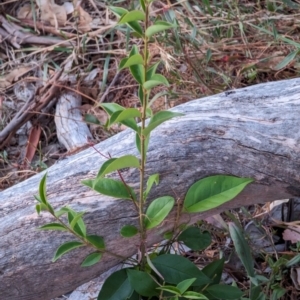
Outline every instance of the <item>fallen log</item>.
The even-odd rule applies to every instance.
[[[254,178],[255,182],[248,186],[237,198],[218,208],[207,212],[183,217],[185,221],[193,222],[226,209],[275,200],[300,196],[300,145],[300,79],[273,82],[231,91],[189,102],[173,109],[185,113],[184,117],[174,119],[158,127],[152,134],[148,153],[147,174],[160,173],[160,184],[150,193],[150,198],[166,195],[183,198],[189,186],[199,179],[213,174],[229,174],[237,176]],[[73,239],[67,233],[38,231],[37,227],[51,220],[45,215],[38,217],[35,211],[35,201],[32,195],[37,194],[38,184],[43,174],[39,174],[0,193],[0,298],[7,300],[24,300],[49,299],[67,292],[108,270],[120,261],[106,253],[100,263],[88,268],[81,268],[80,263],[89,251],[81,248],[71,252],[52,264],[51,260],[57,247],[62,243]],[[116,200],[96,194],[80,183],[81,180],[94,177],[104,160],[94,149],[90,148],[78,154],[62,160],[47,170],[48,174],[48,198],[55,208],[67,205],[78,211],[86,211],[84,218],[90,234],[97,234],[105,237],[107,248],[127,258],[137,252],[138,239],[124,239],[119,234],[120,228],[126,224],[135,224],[137,216],[128,201]],[[137,154],[134,141],[134,133],[130,130],[126,130],[95,146],[98,150],[113,157],[118,157],[125,154]],[[162,240],[162,233],[171,228],[173,222],[164,222],[164,225],[150,232],[148,238],[149,245]],[[134,169],[123,171],[124,178],[133,188],[137,188],[138,174]]]

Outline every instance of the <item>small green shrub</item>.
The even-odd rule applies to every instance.
[[[89,180],[83,180],[83,184],[100,194],[128,201],[137,212],[139,216],[138,227],[128,224],[121,229],[120,234],[127,238],[140,234],[139,261],[131,259],[132,267],[117,271],[107,278],[98,296],[98,300],[124,299],[236,299],[241,297],[243,293],[236,287],[220,284],[221,276],[224,264],[223,258],[209,264],[201,270],[193,263],[183,256],[171,253],[173,242],[183,243],[195,251],[203,250],[210,244],[211,238],[209,232],[202,232],[197,228],[179,224],[181,213],[199,213],[216,207],[232,199],[241,192],[253,179],[221,175],[212,176],[200,180],[193,184],[188,190],[184,200],[178,205],[173,230],[164,234],[168,242],[161,250],[149,254],[146,243],[148,231],[160,225],[169,215],[175,204],[175,199],[168,195],[152,200],[149,206],[146,205],[149,193],[154,185],[159,185],[159,174],[153,174],[146,178],[145,169],[147,158],[146,154],[151,132],[162,123],[176,117],[182,117],[179,113],[168,111],[161,111],[155,114],[151,110],[151,90],[155,87],[160,85],[169,86],[168,80],[156,71],[160,62],[151,62],[149,58],[149,45],[154,40],[154,36],[176,28],[176,24],[162,21],[158,18],[154,19],[150,17],[149,10],[152,1],[140,0],[141,9],[130,11],[117,7],[111,7],[112,11],[120,18],[119,25],[126,24],[133,34],[142,41],[141,52],[135,44],[131,49],[128,56],[121,61],[119,66],[120,70],[128,68],[139,85],[138,95],[142,109],[130,108],[125,108],[114,103],[106,103],[100,104],[109,116],[107,127],[117,123],[125,125],[135,131],[136,145],[141,157],[128,155],[108,159],[100,168],[96,178]],[[96,235],[88,235],[83,218],[83,213],[79,213],[68,207],[64,207],[55,211],[47,199],[46,192],[46,174],[40,182],[36,208],[37,212],[47,211],[55,218],[55,222],[41,226],[42,230],[57,230],[70,232],[77,239],[63,244],[57,249],[53,259],[54,262],[67,252],[79,247],[92,247],[95,251],[88,255],[82,263],[82,267],[88,267],[98,263],[106,250],[104,238]],[[134,168],[139,170],[140,174],[139,189],[138,193],[127,184],[121,173],[122,168]],[[114,171],[118,172],[120,180],[111,179],[104,176]],[[146,123],[148,116],[150,120]]]

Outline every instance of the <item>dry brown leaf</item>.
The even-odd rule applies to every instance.
[[[94,115],[98,119],[101,124],[106,124],[106,123],[108,120],[108,116],[106,112],[98,108],[93,107],[89,112],[90,113]]]
[[[76,10],[79,16],[79,26],[78,26],[81,31],[86,32],[90,31],[91,29],[91,24],[93,19],[92,18],[89,14],[89,13],[84,10],[81,6],[77,6]]]
[[[41,127],[42,126],[38,125],[31,128],[29,136],[27,145],[26,150],[25,158],[23,164],[24,167],[28,166],[29,162],[30,164],[32,160],[36,151],[40,138],[41,131]]]
[[[31,70],[31,67],[20,67],[13,70],[9,73],[6,75],[2,77],[0,77],[0,88],[5,88],[9,87],[12,83],[18,80],[19,78],[20,77],[26,73]]]
[[[36,2],[39,7],[41,11],[41,20],[44,21],[48,22],[57,29],[58,29],[59,26],[65,26],[67,19],[67,13],[65,8],[66,7],[55,4],[52,0],[51,2],[47,0],[36,0]]]
[[[287,226],[289,227],[283,232],[283,239],[286,241],[292,241],[290,242],[295,243],[299,241],[300,241],[300,225],[295,225],[291,226]]]
[[[205,250],[205,252],[206,256],[210,258],[214,258],[216,254],[216,250]]]
[[[30,3],[29,3],[27,4],[26,4],[19,9],[17,13],[17,18],[22,19],[32,19],[33,15],[32,14],[32,8]]]
[[[8,81],[7,81],[5,77],[0,77],[0,90],[2,88],[6,88],[10,86],[12,84]]]

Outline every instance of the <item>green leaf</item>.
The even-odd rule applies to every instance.
[[[175,202],[174,198],[169,196],[164,196],[159,198],[158,198],[151,202],[151,203],[147,209],[145,219],[145,227],[146,229],[150,229],[157,226],[166,218],[173,207]]]
[[[83,221],[82,218],[82,217],[84,214],[84,212],[80,212],[82,213],[77,213],[73,219],[70,224],[70,227],[73,229],[77,223],[77,222],[82,221]]]
[[[232,238],[235,248],[236,251],[246,270],[249,277],[255,277],[255,273],[253,265],[253,259],[251,254],[250,249],[242,231],[237,225],[231,222],[228,225],[231,238]]]
[[[160,111],[154,115],[150,120],[149,124],[148,125],[144,130],[144,135],[148,135],[151,131],[164,122],[171,119],[175,117],[183,116],[183,114],[169,111]]]
[[[39,203],[43,203],[42,202],[39,195],[34,195],[34,197]]]
[[[143,85],[144,81],[145,81],[144,78],[144,66],[140,64],[136,64],[138,65],[133,65],[129,67],[130,71],[132,75],[136,80],[139,84]]]
[[[83,180],[80,182],[84,185],[88,186],[89,188],[93,189],[94,181],[96,180],[89,179],[87,180]]]
[[[125,110],[125,108],[115,103],[101,103],[101,107],[105,110],[110,117],[116,112]],[[128,120],[121,121],[121,123],[130,128],[136,131],[138,131],[138,127],[135,121],[130,119]]]
[[[138,229],[135,226],[131,225],[127,225],[123,226],[120,232],[120,234],[124,237],[128,238],[133,236],[137,234],[138,233]]]
[[[283,60],[274,67],[274,70],[279,70],[285,67],[291,62],[292,62],[299,53],[299,50],[295,50],[295,51],[290,52]]]
[[[96,235],[90,235],[86,236],[86,239],[93,245],[98,249],[101,250],[105,250],[105,245],[103,237]]]
[[[73,228],[74,231],[81,236],[84,237],[86,236],[86,227],[84,221],[83,222],[82,218],[79,218]],[[69,208],[68,215],[68,221],[70,225],[72,223],[73,219],[77,217],[78,213],[73,210]]]
[[[127,155],[120,157],[113,160],[111,158],[109,161],[110,163],[106,165],[106,168],[104,169],[101,168],[97,176],[98,177],[96,178],[105,176],[105,175],[117,170],[130,167],[135,168],[139,168],[140,166],[139,161],[135,156],[131,155]]]
[[[149,107],[147,107],[146,110],[146,117],[150,117],[150,119],[153,115],[153,112],[151,108]]]
[[[111,6],[109,8],[116,16],[121,17],[127,13],[128,13],[128,10],[125,9],[121,7],[117,7]]]
[[[158,185],[159,181],[159,174],[152,174],[154,175],[150,175],[147,181],[147,187],[145,191],[144,192],[144,198],[146,199],[154,183],[157,185]]]
[[[149,107],[159,98],[168,94],[168,92],[166,91],[162,91],[158,93],[153,96],[153,97],[148,104],[148,108]]]
[[[48,173],[45,173],[45,174],[42,178],[39,185],[39,198],[43,204],[47,204],[46,186],[47,174]]]
[[[212,284],[217,284],[219,283],[221,279],[224,266],[225,259],[223,258],[214,261],[207,265],[202,269],[202,271],[207,277],[211,278],[212,282]]]
[[[272,287],[272,295],[270,299],[272,300],[276,300],[283,299],[285,298],[282,298],[285,294],[287,291],[287,290],[279,286],[275,286],[277,287]]]
[[[90,180],[85,180],[81,182],[94,190],[99,193],[108,196],[114,197],[118,199],[127,199],[132,200],[133,197],[134,201],[136,199],[136,195],[133,189],[129,186],[126,187],[123,182],[108,178],[96,178],[98,179]]]
[[[150,90],[150,89],[159,85],[162,85],[169,86],[169,82],[167,80],[163,75],[159,74],[154,74],[151,78],[150,80],[146,81],[143,85],[143,86],[146,90]]]
[[[141,6],[144,12],[145,12],[146,8],[145,4],[145,0],[139,0]]]
[[[125,68],[129,68],[130,66],[137,65],[143,65],[144,63],[143,57],[139,54],[133,54],[132,56],[128,57],[128,58],[125,63],[121,66],[120,70]]]
[[[84,122],[91,124],[100,125],[101,125],[101,123],[96,116],[95,116],[91,114],[85,114],[84,116],[84,120],[83,118]]]
[[[285,266],[287,268],[289,268],[296,264],[299,264],[300,260],[300,254],[299,254],[295,256],[286,263]]]
[[[262,298],[260,298],[262,294],[262,286],[256,286],[252,284],[250,286],[250,293],[249,297],[251,300],[253,299],[258,300],[262,300]],[[265,299],[264,297],[263,299]]]
[[[128,59],[128,57],[126,57],[122,59],[119,64],[119,70],[123,69],[125,64],[126,64],[126,63]]]
[[[187,291],[188,288],[195,282],[196,278],[190,278],[192,279],[188,279],[181,282],[177,285],[177,288],[180,290],[181,294],[182,294]]]
[[[148,254],[149,253],[144,254],[146,255],[146,260],[148,264],[148,265],[156,274],[157,275],[164,281],[164,278],[163,277],[155,267],[152,262]],[[153,252],[151,255],[154,257],[155,256],[156,258],[157,254]]]
[[[139,117],[140,119],[141,115],[141,114],[139,110],[134,108],[129,108],[127,109],[113,113],[110,119],[110,126],[115,123],[119,123],[127,119]]]
[[[155,289],[159,286],[158,285],[152,278],[148,273],[136,270],[131,269],[127,269],[127,272],[130,283],[133,288],[139,295],[147,297],[150,297],[158,295],[160,293]]]
[[[238,299],[243,295],[243,292],[236,287],[227,285],[216,284],[208,287],[205,291],[211,294],[214,298],[230,300],[233,299],[233,300]]]
[[[102,253],[96,252],[89,254],[84,260],[81,265],[81,267],[88,267],[93,265],[99,262],[102,256]]]
[[[209,300],[209,298],[208,298],[204,295],[200,293],[192,291],[188,291],[184,293],[183,296],[184,298],[191,299],[198,299]]]
[[[46,210],[49,211],[53,216],[55,214],[54,210],[50,204],[48,201],[46,205],[42,203],[41,207],[46,207]]]
[[[51,223],[44,225],[40,227],[39,228],[39,229],[44,230],[55,230],[64,231],[68,231],[68,229],[66,227],[59,223]]]
[[[221,205],[222,204],[231,200],[241,192],[245,187],[247,185],[253,181],[252,179],[248,178],[240,178],[231,176],[221,175],[207,177],[198,181],[191,186],[188,191],[185,198],[184,203],[184,210],[187,212],[203,212]]]
[[[61,209],[55,212],[55,216],[58,217],[59,217],[69,212],[70,211],[71,211],[73,210],[68,207],[62,207]]]
[[[125,108],[119,105],[120,104],[112,103],[101,103],[101,105],[100,106],[106,111],[109,116],[111,116],[114,112],[119,111],[121,111],[125,109]]]
[[[141,105],[143,105],[144,97],[144,93],[143,88],[141,84],[139,84],[138,95],[138,97],[140,101]],[[149,92],[148,95],[149,97]]]
[[[189,227],[180,234],[178,238],[178,241],[182,241],[184,244],[190,248],[195,251],[203,250],[207,248],[211,243],[211,237],[210,233],[206,231],[202,233],[200,229],[196,227]]]
[[[37,204],[36,207],[37,214],[39,215],[41,211],[41,204]]]
[[[165,31],[165,30],[176,27],[176,26],[170,23],[161,21],[157,21],[154,25],[148,27],[145,33],[148,38],[152,37],[155,34],[159,32]]]
[[[133,29],[137,37],[142,38],[143,38],[143,30],[141,26],[138,22],[131,22],[126,24],[132,29],[132,31]]]
[[[152,263],[164,278],[166,283],[174,284],[178,284],[187,279],[196,278],[196,281],[191,286],[197,286],[210,283],[210,279],[194,264],[190,260],[179,255],[168,254],[164,254],[152,259]]]
[[[145,13],[139,10],[132,10],[122,15],[121,19],[119,20],[118,24],[123,24],[132,22],[137,21],[141,21],[145,20]]]
[[[104,63],[104,64],[102,68],[102,79],[101,84],[100,93],[104,92],[104,88],[106,87],[107,83],[107,81],[109,73],[109,68],[111,59],[111,55],[109,54],[105,56]],[[114,32],[111,31],[111,37],[115,36],[114,35]]]
[[[142,38],[143,36],[143,30],[139,23],[137,21],[133,21],[126,24],[132,29],[133,30],[134,30],[137,35]],[[129,12],[125,9],[120,7],[115,7],[111,6],[110,9],[116,16],[121,17]]]
[[[101,177],[102,175],[110,164],[116,160],[118,158],[111,158],[107,160],[102,164],[100,169],[97,175],[97,178]]]
[[[128,278],[126,269],[122,269],[112,274],[107,278],[102,287],[98,296],[97,300],[121,300],[126,299],[131,296],[133,292],[133,288],[132,288]]]
[[[145,80],[144,75],[145,71],[143,63],[141,64],[139,64],[131,65],[129,68],[132,75],[136,80],[138,83],[142,85],[143,84]],[[134,45],[131,50],[129,56],[130,57],[134,56],[135,55],[140,55],[139,52],[138,47],[135,45]]]
[[[157,62],[150,67],[148,69],[146,73],[146,80],[149,80],[154,76],[158,66],[161,62],[162,61],[159,61]]]
[[[63,255],[72,250],[79,247],[84,246],[84,244],[80,242],[76,241],[70,241],[72,242],[67,242],[61,245],[57,250],[55,254],[53,260],[52,258],[52,262],[54,262]]]
[[[169,292],[170,293],[180,296],[181,294],[180,290],[176,287],[168,285],[163,285],[165,286],[158,287],[157,289]]]
[[[52,208],[49,203],[45,204],[41,202],[40,203],[36,205],[36,210],[39,215],[41,211],[49,211],[52,210],[50,211],[54,212]],[[49,210],[49,206],[51,209]]]

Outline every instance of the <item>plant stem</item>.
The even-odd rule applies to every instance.
[[[140,180],[140,191],[139,200],[140,198],[139,207],[139,214],[140,232],[141,242],[140,246],[141,258],[140,266],[141,270],[144,270],[146,263],[146,243],[147,235],[146,230],[144,226],[144,206],[145,202],[144,195],[145,167],[146,163],[146,137],[143,133],[145,128],[146,112],[147,107],[148,91],[142,87],[143,89],[143,100],[142,115],[141,119],[142,123],[141,128],[141,134],[140,138],[141,144],[141,157]],[[148,39],[146,35],[144,37],[144,82],[146,81],[146,77],[148,65]],[[149,17],[149,4],[146,4],[145,15],[145,32],[148,27]]]

